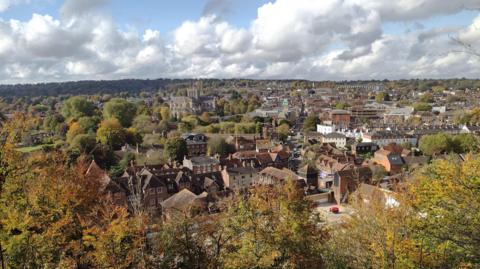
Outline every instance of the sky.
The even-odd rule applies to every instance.
[[[26,83],[59,81],[134,78],[240,78],[273,79],[348,80],[469,77],[480,78],[480,59],[465,52],[465,48],[458,44],[457,39],[480,51],[480,0],[400,0],[396,1],[374,0],[136,0],[0,0],[0,83]]]

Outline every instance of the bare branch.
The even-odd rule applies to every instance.
[[[480,58],[480,49],[473,47],[472,44],[466,42],[461,39],[457,35],[456,37],[450,36],[450,38],[454,43],[463,48],[464,49],[459,50],[455,50],[451,52],[462,53],[466,53]]]

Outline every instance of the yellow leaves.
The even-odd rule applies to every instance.
[[[68,142],[71,143],[73,140],[77,135],[85,133],[85,131],[78,122],[72,122],[66,135],[66,137]]]
[[[84,222],[84,225],[90,226],[83,231],[84,245],[93,247],[94,251],[90,254],[95,262],[99,267],[126,268],[130,268],[135,262],[135,260],[139,258],[138,253],[144,249],[143,241],[141,240],[144,227],[135,221],[139,219],[134,216],[130,216],[126,208],[110,205],[100,209],[99,214],[99,219],[94,222]]]

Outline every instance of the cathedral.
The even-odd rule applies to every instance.
[[[191,114],[198,115],[206,111],[211,111],[215,110],[216,106],[216,98],[211,96],[206,96],[202,95],[203,85],[202,81],[198,82],[187,90],[187,96],[181,96],[171,97],[169,104],[171,112],[173,116],[179,118],[185,114]]]

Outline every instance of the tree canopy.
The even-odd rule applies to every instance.
[[[317,126],[316,126],[320,121],[318,117],[314,114],[311,114],[306,118],[304,122],[303,129],[305,131],[316,131]]]
[[[123,127],[130,127],[136,115],[137,109],[136,105],[127,101],[123,99],[118,98],[114,98],[104,104],[103,113],[105,119],[110,119],[115,118],[121,123]]]
[[[108,119],[101,122],[96,134],[97,141],[102,144],[110,146],[113,149],[118,149],[122,147],[125,143],[127,138],[127,135],[125,130],[117,119],[113,118],[114,119]]]
[[[93,102],[89,101],[84,97],[78,96],[74,96],[64,101],[63,107],[62,110],[62,114],[65,118],[70,119],[78,119],[82,117],[86,117],[93,116],[95,112],[95,108]]]

